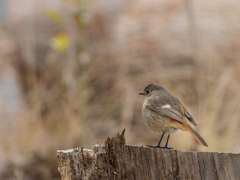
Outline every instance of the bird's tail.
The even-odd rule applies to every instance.
[[[195,137],[198,142],[204,146],[207,146],[208,147],[207,143],[206,143],[202,137],[192,128],[187,124],[184,124],[184,126],[186,129],[187,130]]]

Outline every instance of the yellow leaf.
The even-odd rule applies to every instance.
[[[58,33],[52,38],[51,43],[51,47],[54,49],[62,52],[66,50],[68,46],[69,42],[69,38],[67,34],[64,32],[60,32]]]
[[[60,14],[60,13],[53,9],[49,7],[44,10],[44,11],[47,16],[55,22],[59,24],[59,25],[63,24],[64,21]]]

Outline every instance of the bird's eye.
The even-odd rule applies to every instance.
[[[145,92],[148,94],[151,92],[148,90]]]

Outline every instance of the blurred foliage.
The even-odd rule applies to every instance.
[[[60,13],[53,9],[49,7],[45,9],[45,14],[55,22],[60,25],[63,25],[64,24],[64,20],[62,16],[61,17]]]
[[[1,143],[2,161],[5,166],[0,168],[0,179],[59,179],[57,168],[56,151],[60,149],[68,149],[82,146],[89,148],[96,143],[103,144],[106,137],[122,131],[126,127],[126,140],[128,144],[136,145],[157,144],[160,135],[151,132],[144,124],[141,117],[141,108],[143,99],[137,95],[147,85],[151,83],[159,83],[179,98],[194,118],[199,126],[194,129],[210,144],[208,148],[200,146],[189,133],[182,133],[171,136],[169,145],[177,149],[189,150],[238,152],[240,148],[238,127],[240,115],[239,106],[240,69],[239,56],[240,39],[238,20],[233,18],[240,17],[236,14],[238,9],[233,12],[231,4],[219,6],[224,16],[208,10],[212,10],[211,3],[183,1],[152,2],[124,1],[100,1],[66,0],[46,8],[43,1],[34,4],[37,8],[42,4],[39,13],[36,8],[17,22],[8,24],[8,29],[0,32],[3,36],[0,46],[0,59],[6,59],[6,63],[0,64],[3,70],[8,65],[13,69],[18,83],[21,105],[16,113],[11,114],[13,118],[9,120],[7,111],[1,114],[2,120],[0,139]],[[203,16],[204,12],[209,12],[208,16]]]
[[[67,34],[63,32],[60,32],[58,33],[52,38],[51,43],[52,48],[53,48],[61,52],[65,51],[67,48],[69,43],[69,39]]]
[[[58,32],[51,40],[50,44],[52,48],[58,51],[62,52],[66,50],[68,46],[69,42],[69,38],[66,32]],[[60,26],[64,25],[64,20],[60,13],[55,10],[51,8],[46,8],[45,10],[45,14]]]

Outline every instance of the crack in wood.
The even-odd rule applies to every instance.
[[[141,146],[130,146],[125,144],[124,130],[121,134],[117,134],[111,138],[108,137],[105,142],[105,146],[95,146],[92,151],[78,148],[66,151],[58,151],[57,155],[58,159],[58,169],[61,175],[61,180],[148,180],[160,180],[164,179],[169,180],[193,179],[198,180],[236,180],[240,179],[240,154],[223,153],[213,152],[187,152],[175,150],[162,149],[158,148],[158,149]]]

